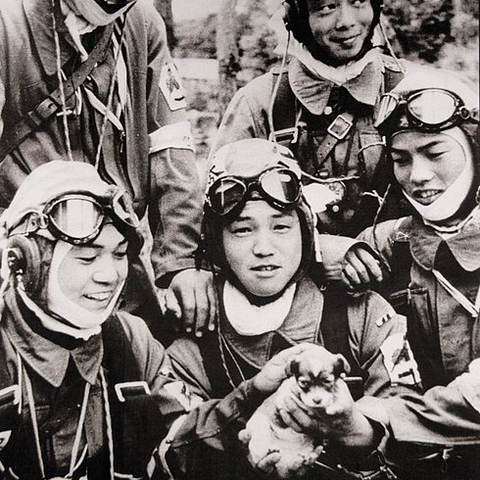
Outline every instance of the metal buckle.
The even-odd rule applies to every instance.
[[[342,115],[338,115],[329,126],[327,129],[327,132],[338,140],[342,140],[346,136],[353,124],[353,123]]]
[[[73,115],[78,116],[81,114],[83,105],[83,98],[81,93],[78,88],[75,92],[75,99],[76,97],[75,106],[72,108],[66,108],[64,112],[62,109],[58,112],[56,114],[57,117],[61,117],[65,115],[69,116]]]
[[[57,104],[51,97],[47,97],[31,111],[30,111],[24,116],[25,120],[28,124],[33,129],[37,127],[46,119],[55,112],[57,108]]]
[[[126,402],[125,393],[127,396],[143,394],[147,395],[151,395],[150,389],[148,385],[145,381],[133,381],[129,382],[124,382],[115,384],[115,391],[118,398],[120,402]]]
[[[299,130],[298,126],[294,126],[273,132],[274,141],[276,142],[280,142],[290,140],[291,143],[297,143],[299,134]]]
[[[19,404],[20,400],[20,390],[19,385],[13,385],[0,390],[0,405],[4,405],[9,401],[7,397],[11,397],[11,394],[13,394],[13,398],[12,405],[16,405]]]

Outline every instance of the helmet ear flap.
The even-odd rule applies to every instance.
[[[305,20],[303,19],[296,0],[284,0],[282,4],[284,8],[283,20],[286,28],[300,43],[304,43],[308,29],[306,29]]]
[[[33,295],[40,289],[41,271],[41,256],[38,244],[34,239],[21,235],[16,235],[8,238],[7,251],[7,259],[9,268],[15,277],[15,282],[21,281],[26,291],[29,295]]]
[[[221,234],[221,230],[219,227],[220,223],[219,219],[215,217],[215,215],[205,211],[205,215],[202,227],[203,227],[202,235],[204,250],[204,254],[207,261],[218,267],[222,267],[223,265],[223,238]]]

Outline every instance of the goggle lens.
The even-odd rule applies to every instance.
[[[264,174],[261,179],[261,186],[264,192],[273,199],[285,204],[286,205],[294,203],[298,200],[300,188],[298,179],[293,173],[287,170],[283,170],[281,171],[269,171]]]
[[[300,195],[300,184],[298,179],[294,173],[286,169],[271,169],[261,174],[258,178],[250,179],[241,179],[237,177],[227,177],[221,178],[215,182],[209,190],[207,195],[209,205],[212,211],[218,215],[223,216],[229,213],[236,207],[242,204],[245,200],[249,190],[252,186],[256,186],[259,191],[265,198],[268,201],[279,207],[286,207],[297,202]]]
[[[245,184],[232,178],[227,178],[223,179],[219,179],[212,187],[209,194],[209,198],[210,206],[214,213],[221,215],[226,215],[242,202],[246,193],[247,189]]]
[[[424,124],[431,126],[436,126],[441,125],[453,118],[457,109],[457,102],[454,97],[445,91],[435,90],[427,90],[414,95],[408,100],[407,105],[408,112],[416,119]]]
[[[377,108],[375,126],[381,128],[387,126],[389,122],[398,122],[398,126],[408,128],[413,126],[421,130],[440,130],[452,127],[457,124],[460,119],[466,119],[464,110],[466,110],[461,99],[452,93],[446,90],[432,88],[419,91],[409,95],[404,99],[393,93],[384,94]],[[394,115],[398,110],[398,115]]]
[[[83,198],[69,198],[61,199],[53,204],[49,210],[48,216],[52,226],[57,230],[65,240],[69,240],[75,243],[82,243],[91,239],[98,232],[102,225],[104,217],[103,208],[92,198],[87,197]]]

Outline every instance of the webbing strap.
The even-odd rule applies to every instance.
[[[332,353],[338,353],[343,355],[349,364],[351,368],[349,376],[354,377],[360,377],[364,379],[365,375],[352,354],[349,341],[349,335],[348,304],[346,292],[343,286],[331,283],[323,292],[324,302],[320,327],[320,332],[323,339],[323,346]],[[363,395],[363,386],[348,385],[355,400],[359,398]]]
[[[113,30],[113,24],[109,24],[105,28],[99,40],[91,52],[89,56],[73,73],[70,78],[64,81],[62,86],[58,87],[45,98],[33,109],[25,114],[13,127],[4,133],[0,141],[0,163],[11,152],[20,145],[27,136],[49,118],[61,109],[62,105],[62,89],[63,91],[64,99],[67,100],[74,95],[77,89],[81,86],[100,60],[102,59],[108,47]]]
[[[117,317],[111,317],[102,327],[102,333],[104,340],[104,364],[107,374],[113,431],[113,438],[115,458],[115,472],[143,475],[151,453],[158,444],[161,437],[164,420],[157,404],[142,386],[144,382],[138,382],[142,377],[140,370],[129,340],[120,321]],[[122,402],[118,397],[114,387],[119,384],[124,386],[121,391],[125,396]],[[133,387],[130,392],[127,386],[130,382]]]

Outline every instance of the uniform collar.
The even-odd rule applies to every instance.
[[[424,224],[421,218],[417,214],[413,218],[408,233],[410,241],[410,248],[413,258],[422,266],[429,271],[436,267],[435,261],[438,250],[441,244],[447,245],[446,246],[462,269],[468,272],[473,272],[480,269],[480,248],[477,248],[480,237],[480,212],[478,209],[473,216],[456,235],[443,239],[433,227]]]
[[[358,75],[341,83],[321,77],[315,74],[298,59],[294,56],[289,63],[289,81],[293,92],[305,108],[315,115],[322,115],[328,102],[332,88],[340,86],[344,87],[353,98],[359,102],[370,106],[374,106],[382,87],[384,67],[381,55],[373,55],[371,61],[367,62]]]
[[[6,304],[12,315],[7,315],[4,321],[4,326],[10,340],[25,362],[40,376],[57,389],[63,382],[71,358],[83,379],[93,385],[97,378],[103,357],[103,341],[101,335],[95,335],[85,342],[79,342],[75,348],[67,349],[35,332],[26,321],[21,313],[14,291],[8,290],[6,297]]]

